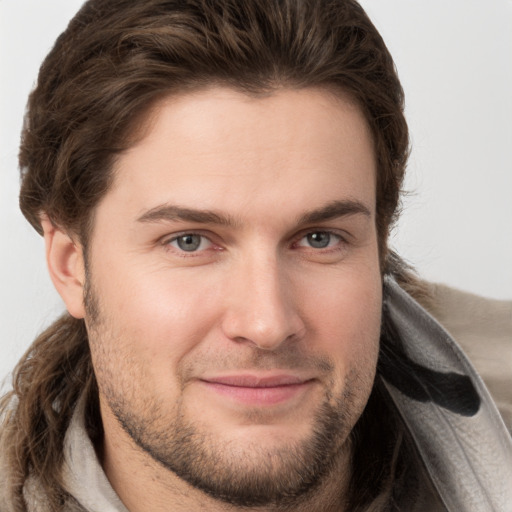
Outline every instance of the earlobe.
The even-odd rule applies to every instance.
[[[45,216],[42,216],[41,223],[44,231],[44,235],[46,250],[46,256],[48,268],[53,284],[63,300],[69,313],[76,318],[84,318],[85,314],[83,291],[85,279],[85,268],[84,264],[82,246],[60,228],[56,226]]]

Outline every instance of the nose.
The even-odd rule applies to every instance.
[[[254,256],[250,261],[244,261],[231,276],[226,292],[228,306],[225,312],[222,324],[223,333],[233,341],[249,343],[254,345],[261,349],[270,351],[275,350],[284,343],[301,339],[305,331],[305,326],[298,307],[300,301],[292,282],[277,258],[266,258]]]

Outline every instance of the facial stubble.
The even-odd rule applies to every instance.
[[[363,383],[359,372],[349,372],[341,396],[334,397],[331,392],[332,386],[326,386],[323,401],[319,404],[311,421],[310,434],[302,439],[291,442],[287,441],[265,448],[262,443],[220,439],[205,425],[188,417],[184,402],[180,399],[166,410],[153,399],[149,400],[138,396],[138,386],[133,384],[135,372],[117,372],[114,367],[120,355],[113,349],[115,337],[89,281],[85,295],[90,343],[95,346],[95,371],[103,398],[121,427],[137,446],[152,459],[190,485],[217,500],[240,507],[258,507],[269,506],[288,508],[307,500],[335,469],[339,471],[339,462],[349,445],[350,433],[364,406],[356,397]],[[315,363],[324,374],[328,368],[332,373],[333,365],[323,358]]]

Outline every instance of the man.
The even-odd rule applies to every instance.
[[[2,506],[7,510],[161,511],[222,510],[408,510],[506,510],[510,503],[512,443],[487,391],[452,339],[398,284],[419,296],[426,292],[387,248],[387,235],[395,215],[408,149],[402,90],[385,45],[358,3],[285,0],[149,2],[91,0],[84,5],[45,61],[30,101],[20,155],[22,171],[21,210],[45,239],[49,273],[69,312],[38,338],[16,371],[13,393],[3,398],[2,457]]]

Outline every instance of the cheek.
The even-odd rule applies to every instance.
[[[373,379],[378,354],[381,324],[382,296],[381,278],[377,265],[376,270],[372,267],[364,269],[360,272],[340,272],[336,278],[332,278],[314,293],[310,295],[308,310],[308,322],[316,333],[321,345],[319,349],[332,358],[342,377],[350,372],[359,369],[370,373]]]
[[[101,314],[106,320],[107,327],[120,353],[130,354],[131,358],[137,359],[139,366],[151,368],[151,378],[157,380],[168,379],[173,370],[186,355],[205,339],[215,323],[218,315],[218,286],[209,285],[204,279],[199,288],[198,280],[175,273],[149,270],[145,272],[125,271],[119,269],[109,275],[97,276],[97,281],[102,283],[99,292],[101,298],[100,309]]]

